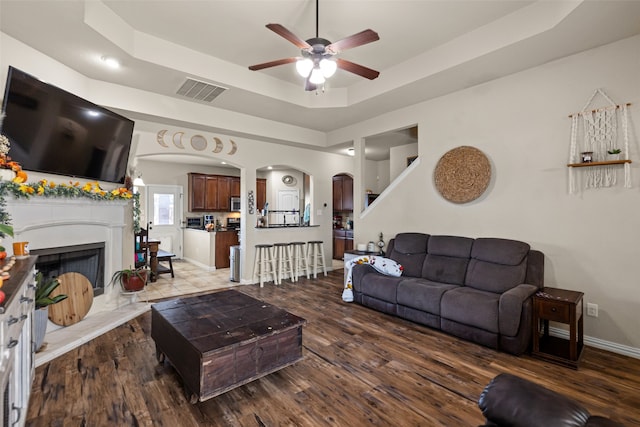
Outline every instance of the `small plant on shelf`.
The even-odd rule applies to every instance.
[[[621,149],[617,148],[613,148],[615,149],[608,150],[607,153],[611,155],[616,155],[621,153]]]

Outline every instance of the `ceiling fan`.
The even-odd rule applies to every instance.
[[[370,28],[332,43],[328,40],[318,36],[318,0],[316,0],[316,37],[304,41],[280,24],[267,24],[266,27],[295,45],[301,49],[301,57],[291,57],[249,66],[249,69],[254,71],[295,62],[297,71],[301,76],[306,78],[305,90],[312,91],[324,84],[325,80],[333,75],[338,67],[342,69],[366,78],[372,80],[378,77],[380,73],[377,71],[341,58],[334,58],[334,56],[343,51],[379,40],[378,34]]]

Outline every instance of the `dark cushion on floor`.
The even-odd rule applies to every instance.
[[[489,425],[517,427],[576,427],[585,426],[590,416],[589,412],[575,401],[567,397],[533,382],[510,374],[503,373],[497,376],[486,386],[479,399],[478,404]]]

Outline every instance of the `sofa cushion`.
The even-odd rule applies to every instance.
[[[439,255],[462,258],[470,258],[474,239],[465,237],[453,236],[444,236],[440,235],[436,236],[429,236],[427,253],[435,255]]]
[[[508,265],[504,265],[472,259],[469,263],[465,280],[465,285],[481,290],[498,293],[502,293],[518,285],[523,283],[526,275],[526,260],[519,265],[514,266]]]
[[[425,279],[437,282],[459,285],[463,285],[464,283],[468,266],[469,260],[468,258],[460,258],[437,255],[427,254],[423,266],[421,276]]]
[[[471,254],[471,258],[483,261],[499,264],[515,266],[521,264],[528,254],[530,249],[530,245],[524,242],[514,240],[495,238],[478,238],[473,243]]]
[[[427,243],[429,235],[421,233],[400,233],[394,239],[394,245],[393,250],[388,257],[403,265],[403,275],[411,277],[420,277],[427,249]]]
[[[383,301],[389,302],[395,304],[397,301],[396,297],[398,284],[404,278],[400,277],[387,276],[377,273],[372,273],[364,275],[357,291],[361,292],[365,295],[371,296]]]
[[[441,306],[441,317],[463,324],[479,328],[494,333],[499,333],[498,315],[499,301],[500,295],[463,286],[449,290],[442,295]]]
[[[429,237],[429,235],[421,233],[400,233],[395,237],[394,248],[394,252],[397,252],[405,254],[416,254],[421,253],[423,254],[427,252],[427,244]]]
[[[428,312],[436,315],[440,315],[440,304],[442,296],[445,292],[456,287],[455,285],[444,284],[417,278],[408,278],[400,282],[398,286],[397,299],[398,304]]]
[[[430,236],[428,242],[428,253],[425,259],[422,269],[421,277],[432,281],[460,285],[464,284],[465,277],[473,242],[473,239],[463,237],[451,236]]]

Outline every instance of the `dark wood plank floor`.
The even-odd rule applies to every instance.
[[[303,361],[205,402],[190,405],[184,396],[180,380],[169,363],[157,364],[153,341],[150,337],[150,314],[145,314],[38,368],[34,381],[27,422],[31,426],[356,426],[364,425],[397,426],[477,426],[484,421],[476,402],[484,386],[497,374],[507,372],[526,377],[578,400],[593,414],[611,417],[630,426],[640,426],[640,360],[587,347],[581,367],[576,371],[525,356],[517,357],[497,352],[367,308],[340,301],[342,272],[338,270],[316,280],[304,280],[292,285],[288,281],[277,287],[269,283],[262,289],[257,286],[238,286],[240,291],[286,309],[308,320],[303,333]]]

